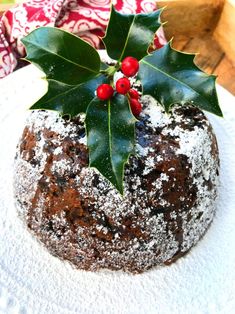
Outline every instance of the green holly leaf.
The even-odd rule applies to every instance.
[[[216,76],[208,75],[199,69],[194,63],[195,54],[188,54],[177,51],[172,48],[170,43],[164,46],[164,47],[145,57],[140,62],[139,77],[141,81],[143,89],[143,94],[147,94],[152,96],[163,105],[166,111],[168,112],[171,106],[176,103],[192,102],[196,106],[204,110],[208,111],[222,117],[222,112],[219,106],[215,85]]]
[[[89,149],[89,157],[90,167],[94,167],[98,169],[102,175],[108,179],[117,189],[123,195],[123,186],[124,166],[128,159],[130,154],[134,151],[135,139],[135,124],[136,120],[131,112],[127,98],[117,93],[111,100],[105,102],[97,99],[93,100],[90,104],[87,111],[85,123],[86,123],[87,141]]]
[[[112,59],[121,61],[123,59],[128,56],[132,56],[138,60],[142,59],[143,57],[147,55],[147,51],[152,41],[153,41],[154,35],[157,30],[161,25],[159,22],[159,18],[162,10],[158,10],[150,13],[140,14],[122,14],[116,11],[112,5],[110,19],[105,36],[103,39],[108,54]]]
[[[40,27],[32,32],[27,36],[22,39],[22,41],[26,48],[27,52],[27,60],[33,63],[43,71],[44,71],[48,79],[52,79],[70,85],[76,85],[85,81],[97,75],[100,69],[100,58],[98,52],[90,45],[76,36],[60,29],[49,27]]]
[[[73,117],[80,113],[85,113],[90,102],[96,97],[95,92],[98,86],[104,83],[108,83],[107,77],[101,74],[100,74],[90,80],[85,82],[78,85],[70,85],[57,81],[49,79],[48,82],[48,90],[46,94],[33,105],[30,109],[37,109],[54,110],[59,112],[63,115],[69,115]]]

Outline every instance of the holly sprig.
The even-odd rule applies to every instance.
[[[194,63],[194,55],[180,52],[173,49],[170,42],[162,48],[148,55],[148,50],[153,40],[154,34],[161,25],[159,20],[162,10],[158,10],[151,13],[133,14],[120,14],[112,5],[109,23],[103,41],[109,57],[116,60],[116,65],[108,66],[101,62],[98,52],[82,39],[60,29],[49,27],[38,28],[22,39],[27,51],[27,59],[45,72],[48,83],[48,92],[29,109],[45,109],[58,111],[62,115],[73,117],[81,113],[86,113],[85,123],[89,153],[89,167],[95,167],[123,195],[123,186],[124,168],[131,154],[135,154],[135,124],[137,120],[133,114],[130,106],[131,100],[128,95],[123,95],[117,92],[111,93],[112,97],[104,100],[97,97],[96,89],[103,84],[114,85],[113,79],[115,72],[120,71],[123,59],[130,56],[139,61],[139,69],[138,76],[142,85],[142,95],[152,95],[167,111],[176,103],[192,102],[195,106],[213,113],[222,116],[217,97],[215,86],[215,77],[207,74],[200,70]]]

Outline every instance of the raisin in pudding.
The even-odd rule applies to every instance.
[[[190,250],[204,234],[213,219],[217,194],[219,159],[216,139],[211,126],[204,114],[198,109],[189,105],[174,107],[169,115],[165,114],[161,106],[151,97],[145,95],[142,99],[143,109],[136,126],[136,156],[131,156],[125,169],[123,198],[119,193],[96,169],[88,167],[88,153],[83,115],[79,115],[76,119],[66,120],[60,117],[58,113],[50,111],[37,111],[31,112],[22,136],[18,145],[15,166],[14,186],[19,216],[35,236],[54,255],[69,261],[79,269],[95,271],[104,268],[139,273],[158,265],[170,264]]]

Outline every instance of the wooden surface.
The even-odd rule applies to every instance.
[[[235,95],[235,66],[225,54],[223,50],[213,36],[209,35],[202,37],[198,37],[190,39],[184,39],[178,40],[173,41],[173,47],[176,49],[192,53],[200,53],[196,56],[195,61],[198,66],[209,74],[213,74],[218,75],[217,82],[224,87],[234,95]]]
[[[235,0],[226,0],[221,16],[217,24],[216,28],[214,32],[214,36],[228,56],[233,64],[235,65],[235,43],[234,39],[235,27]]]
[[[162,22],[168,21],[164,28],[167,39],[174,37],[174,42],[173,46],[177,49],[193,53],[199,53],[195,59],[197,65],[209,74],[213,74],[218,75],[217,82],[235,95],[235,42],[234,38],[235,30],[235,0],[196,0],[192,1],[184,0],[157,0],[158,7],[167,6],[162,14]]]
[[[156,5],[160,8],[165,7],[165,9],[162,13],[161,17],[162,21],[167,23],[164,27],[166,34],[175,34],[176,37],[181,36],[191,37],[195,37],[195,33],[198,36],[202,36],[214,31],[215,28],[222,12],[225,0],[195,0],[191,1],[187,0],[158,0]]]

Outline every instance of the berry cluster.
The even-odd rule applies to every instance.
[[[130,77],[135,76],[139,69],[139,64],[138,60],[132,57],[126,57],[122,62],[121,67],[121,71],[126,76],[117,80],[115,88],[116,92],[123,95],[127,95],[129,100],[132,112],[135,116],[139,115],[142,109],[141,103],[139,101],[139,96],[138,92],[134,89],[131,88],[131,84],[129,79],[127,78]],[[108,84],[101,84],[97,89],[97,97],[102,100],[107,100],[109,99],[113,96],[114,90],[112,86]]]

